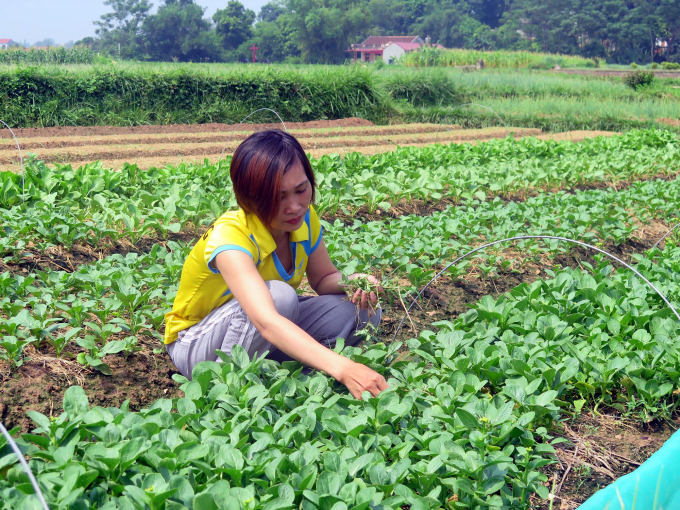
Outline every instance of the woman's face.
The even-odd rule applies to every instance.
[[[284,173],[281,183],[281,200],[279,210],[271,226],[272,233],[285,232],[292,232],[300,228],[310,204],[312,193],[312,187],[301,164],[297,162]]]

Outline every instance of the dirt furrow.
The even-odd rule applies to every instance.
[[[153,157],[162,159],[162,165],[169,163],[171,157],[173,162],[190,160],[201,161],[205,158],[216,160],[222,152],[229,154],[239,145],[237,140],[228,144],[193,143],[183,144],[154,144],[150,145],[134,144],[111,146],[99,146],[95,145],[79,147],[46,149],[32,151],[38,158],[47,163],[65,163],[120,160],[138,164],[139,159]],[[314,155],[314,151],[322,149],[321,154],[355,152],[354,148],[369,147],[391,147],[393,151],[398,146],[424,145],[436,143],[460,143],[487,140],[506,137],[512,133],[516,138],[539,135],[542,131],[532,128],[487,128],[476,130],[458,130],[447,132],[404,134],[381,136],[345,137],[300,139],[302,146]],[[0,150],[0,165],[16,166],[18,162],[18,154],[16,150]]]
[[[13,130],[19,138],[42,137],[89,136],[106,135],[144,134],[163,133],[202,133],[231,131],[239,126],[238,121],[233,124],[212,123],[200,124],[143,125],[133,126],[66,126],[42,128],[19,128]],[[310,129],[345,128],[375,126],[373,122],[360,118],[355,117],[342,119],[284,123],[288,129]],[[243,129],[258,130],[282,127],[280,122],[271,122],[256,124],[245,123],[241,125]],[[9,131],[5,129],[0,129],[0,138],[11,138]],[[268,119],[275,118],[273,114],[266,114]],[[264,113],[260,118],[265,118]]]
[[[33,151],[43,149],[91,146],[114,146],[126,144],[146,145],[175,143],[179,144],[212,142],[225,144],[239,142],[245,139],[257,130],[241,130],[216,133],[162,134],[137,135],[137,134],[99,136],[51,137],[18,138],[23,151]],[[404,124],[389,126],[372,126],[357,128],[346,128],[291,130],[287,131],[300,140],[365,136],[382,136],[447,132],[461,129],[459,125],[416,124]],[[16,151],[16,142],[12,139],[0,140],[0,151],[5,150]]]
[[[172,157],[155,155],[151,156],[145,155],[132,160],[123,158],[104,158],[100,160],[105,168],[121,169],[125,163],[135,163],[142,169],[148,169],[154,167],[160,168],[169,165],[176,166],[180,164],[202,164],[205,159],[214,164],[218,159],[220,155],[196,156],[187,156],[183,155]],[[336,147],[313,149],[306,151],[313,156],[318,157],[328,154],[338,154],[342,155],[357,152],[367,155],[377,154],[396,150],[400,146],[424,147],[432,143],[402,143],[398,144],[383,144],[379,145]],[[577,142],[598,136],[613,136],[617,134],[613,132],[587,131],[571,132],[541,135],[535,136],[540,139],[569,140]],[[488,139],[481,139],[477,140],[440,140],[440,143],[468,143],[475,144],[479,142],[488,141]],[[78,159],[68,162],[75,167],[82,166],[93,161]],[[0,164],[0,169],[18,169],[18,160],[12,166]]]

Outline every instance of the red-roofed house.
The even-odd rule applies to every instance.
[[[383,60],[387,63],[391,63],[405,54],[418,50],[422,45],[418,43],[393,42],[386,46],[383,52]]]
[[[376,57],[380,56],[388,63],[390,63],[404,54],[418,49],[426,43],[418,36],[370,36],[360,44],[352,44],[350,49],[344,51],[353,53],[355,62],[357,60],[364,62],[374,62]]]
[[[19,45],[11,39],[0,39],[0,50],[4,50],[10,48],[8,47]]]

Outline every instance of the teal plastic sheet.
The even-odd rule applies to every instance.
[[[674,434],[659,450],[636,470],[599,491],[578,508],[578,510],[680,510],[680,431]]]

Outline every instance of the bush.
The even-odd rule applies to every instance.
[[[427,74],[397,73],[388,73],[382,80],[385,89],[393,99],[419,107],[462,104],[468,100],[446,73],[439,70],[433,70]]]
[[[555,68],[556,62],[552,57],[547,57],[542,59],[530,62],[527,67],[533,70],[549,70]]]
[[[198,123],[217,122],[236,123],[258,108],[266,107],[274,109],[288,121],[301,121],[355,117],[375,119],[385,114],[386,105],[371,73],[358,67],[334,68],[317,67],[300,69],[262,66],[230,66],[222,73],[211,72],[213,68],[184,66],[150,66],[140,68],[123,68],[115,66],[96,67],[83,70],[70,70],[62,68],[34,68],[0,69],[0,118],[17,127],[109,124],[114,125]]]
[[[637,90],[638,88],[651,85],[654,81],[655,77],[653,72],[637,71],[629,73],[623,78],[624,83],[630,87]]]
[[[680,63],[674,62],[663,62],[661,65],[663,69],[668,70],[680,70]]]
[[[659,65],[656,63],[652,63],[651,68],[651,69],[656,70],[654,69],[658,69]]]
[[[638,67],[638,65],[634,62],[630,64],[630,68],[633,69],[637,69]]]

